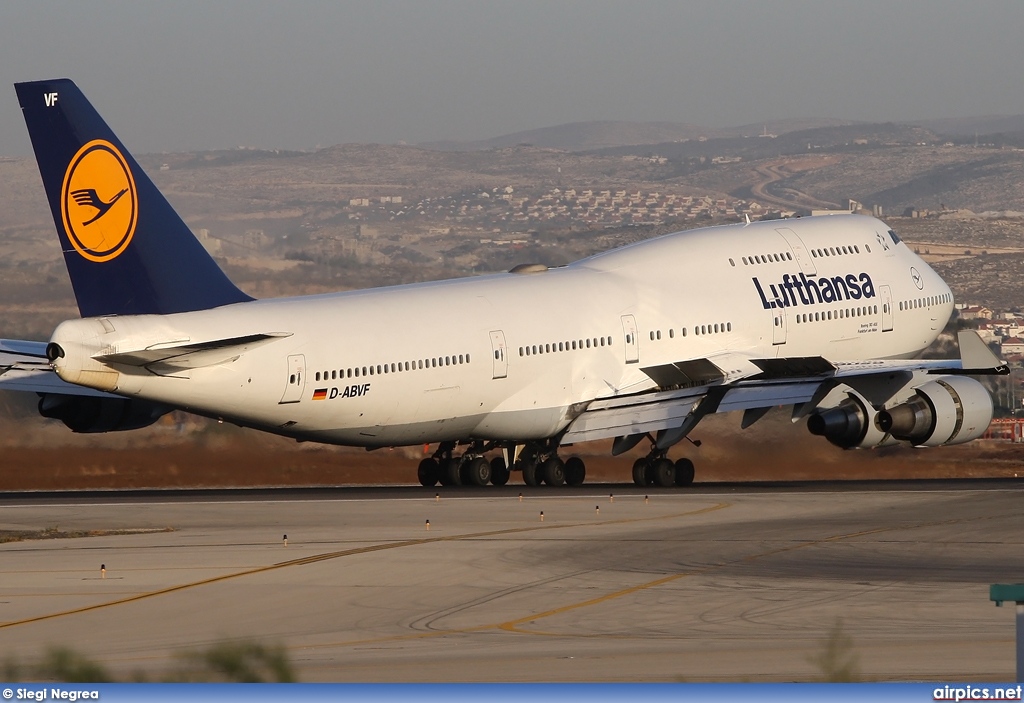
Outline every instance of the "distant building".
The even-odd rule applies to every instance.
[[[982,306],[969,306],[961,309],[959,314],[961,319],[966,320],[990,320],[992,315],[992,310]]]
[[[1019,355],[1024,354],[1024,339],[1017,337],[1011,337],[1003,340],[1001,347],[1001,351],[1003,355]]]

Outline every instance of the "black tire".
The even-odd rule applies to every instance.
[[[653,461],[651,465],[650,477],[654,485],[665,488],[675,485],[675,466],[670,460],[664,458]]]
[[[438,462],[431,458],[426,458],[420,462],[417,473],[419,482],[425,487],[433,487],[439,482],[439,472],[440,468]]]
[[[467,485],[485,486],[490,482],[492,474],[490,463],[483,457],[477,457],[465,462],[463,466],[464,478],[463,484]]]
[[[634,484],[638,486],[647,486],[646,475],[648,463],[645,458],[640,458],[634,462],[632,470],[632,476]]]
[[[503,457],[496,457],[490,461],[491,471],[491,484],[497,486],[501,486],[508,483],[510,476],[510,471],[506,465]]]
[[[680,486],[689,486],[693,484],[695,474],[695,470],[693,462],[686,458],[681,458],[675,462],[675,485]]]
[[[562,486],[566,483],[565,466],[564,462],[558,456],[552,456],[541,464],[541,472],[547,485],[555,487]]]
[[[525,484],[532,487],[540,485],[537,463],[533,461],[525,461],[521,463],[522,478]]]
[[[462,485],[461,468],[461,460],[454,458],[444,460],[441,464],[441,469],[440,478],[442,485],[453,486],[457,486]]]
[[[567,485],[572,486],[578,486],[583,484],[586,476],[586,468],[583,460],[576,456],[566,459],[564,471]]]

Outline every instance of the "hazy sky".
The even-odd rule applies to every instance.
[[[476,139],[573,121],[596,120],[678,121],[709,126],[732,126],[785,117],[829,117],[874,121],[1024,113],[1024,5],[1023,1],[885,0],[631,0],[627,2],[536,0],[474,1],[470,0],[333,2],[210,0],[61,2],[5,0],[0,5],[0,155],[28,155],[30,148],[12,82],[55,77],[73,78],[132,151],[147,152],[252,146],[296,149],[347,142],[416,142],[444,139]]]

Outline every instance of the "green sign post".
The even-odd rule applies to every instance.
[[[1016,603],[1016,682],[1024,681],[1024,584],[992,584],[990,588],[990,600],[995,602],[996,606],[1002,606],[1004,601],[1011,601]]]

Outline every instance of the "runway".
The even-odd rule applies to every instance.
[[[840,620],[864,678],[874,680],[1011,680],[1015,669],[1013,608],[996,608],[988,599],[989,583],[1024,581],[1022,489],[1015,480],[772,485],[715,485],[655,492],[628,486],[586,486],[573,491],[516,487],[489,490],[401,488],[0,496],[0,530],[125,531],[130,533],[0,543],[0,656],[29,661],[49,645],[71,645],[122,676],[165,669],[179,653],[228,639],[247,638],[284,645],[303,681],[802,681],[822,674],[813,661]]]

